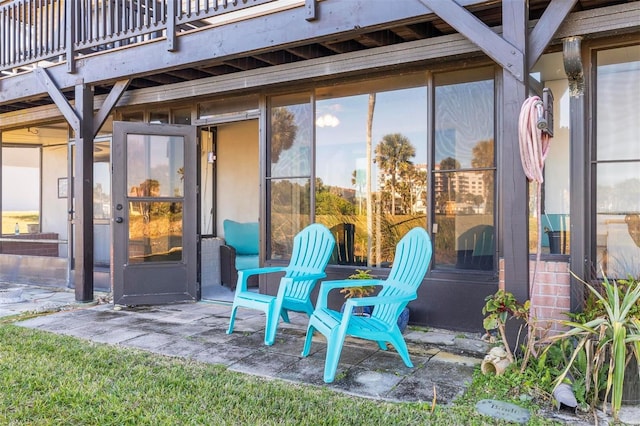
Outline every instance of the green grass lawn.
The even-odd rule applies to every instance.
[[[436,406],[433,412],[429,403],[391,403],[349,396],[322,388],[264,379],[229,371],[224,367],[157,355],[131,349],[93,343],[69,337],[13,326],[6,318],[0,326],[0,424],[17,425],[358,425],[420,425],[424,424],[451,425],[484,425],[507,424],[476,414],[473,406],[478,399],[490,397],[481,389],[471,389],[471,397],[452,407]],[[541,418],[535,418],[528,424],[549,424]]]

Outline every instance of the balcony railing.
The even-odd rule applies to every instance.
[[[73,71],[74,60],[80,56],[165,37],[168,41],[170,50],[174,50],[176,34],[212,25],[212,17],[279,0],[46,0],[15,0],[7,2],[0,1],[0,73],[10,74],[30,69],[41,61],[56,62],[67,61],[69,71]]]

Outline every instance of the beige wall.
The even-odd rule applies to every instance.
[[[218,236],[224,236],[222,224],[225,219],[231,219],[242,222],[258,221],[259,213],[259,158],[258,145],[259,139],[258,120],[251,120],[218,126],[217,167],[217,191],[216,212]]]
[[[67,176],[67,145],[59,145],[57,146],[43,147],[42,154],[42,203],[41,232],[57,232],[60,239],[66,240],[68,238],[67,231],[67,198],[58,198],[58,179]],[[68,248],[66,244],[61,244],[59,247],[59,257],[67,257]]]
[[[554,96],[554,136],[551,140],[548,155],[545,161],[545,181],[552,186],[545,191],[545,205],[547,214],[569,214],[570,194],[570,162],[569,95],[568,80],[544,81],[545,86],[550,88]]]

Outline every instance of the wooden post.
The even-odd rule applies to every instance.
[[[168,0],[167,3],[166,30],[167,46],[167,50],[173,52],[178,51],[176,29],[176,7],[175,0]]]
[[[75,200],[75,236],[74,240],[75,266],[74,278],[75,284],[75,296],[77,301],[82,302],[92,301],[94,288],[93,276],[94,248],[93,211],[93,143],[94,139],[93,126],[93,89],[82,82],[75,86],[75,109],[80,118],[80,129],[75,135],[76,141],[74,191],[73,196]]]
[[[527,96],[528,70],[519,79],[511,72],[503,67],[502,76],[502,88],[499,102],[501,114],[501,121],[498,127],[498,194],[500,202],[500,218],[501,246],[499,251],[504,260],[504,268],[505,290],[510,292],[522,303],[529,298],[529,266],[528,185],[520,160],[518,123],[521,106]],[[503,38],[522,53],[520,57],[523,63],[517,65],[526,70],[528,3],[524,1],[503,1],[502,5],[503,27]]]
[[[590,187],[589,183],[588,155],[587,124],[586,119],[588,115],[584,91],[585,84],[581,44],[582,37],[569,37],[563,40],[563,59],[565,72],[569,80],[570,120],[570,161],[571,179],[570,202],[571,207],[570,218],[570,251],[571,255],[570,270],[583,279],[588,280],[592,278],[591,271],[586,262],[589,257],[596,254],[589,251],[590,247],[594,247],[592,234],[585,212],[591,212],[591,205],[586,201],[591,199],[589,195]],[[582,308],[584,300],[584,285],[571,276],[571,296],[570,305],[572,313]]]
[[[76,19],[75,15],[76,5],[76,1],[67,1],[65,4],[65,11],[67,24],[65,29],[66,33],[66,50],[67,72],[72,73],[76,72],[74,52],[75,35],[76,25]]]

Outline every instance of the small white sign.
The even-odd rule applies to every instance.
[[[517,423],[527,423],[530,417],[530,411],[515,404],[497,400],[491,400],[487,399],[479,401],[476,405],[476,408],[479,413],[485,415],[495,418]]]

